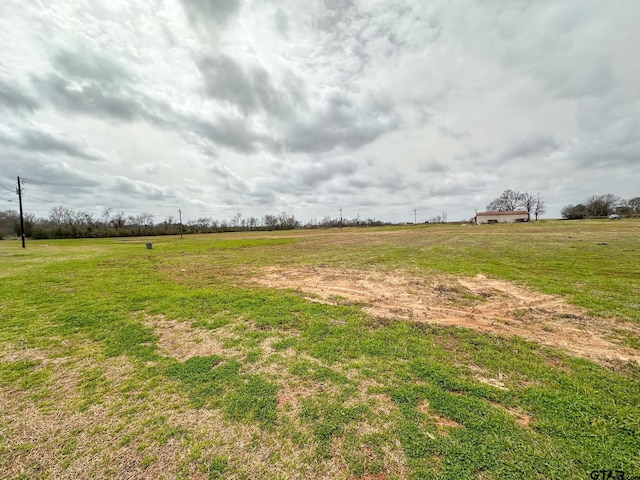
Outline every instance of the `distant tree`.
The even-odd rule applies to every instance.
[[[205,217],[201,217],[196,220],[191,220],[188,224],[192,227],[191,230],[197,232],[195,233],[200,233],[207,232],[211,225],[211,218]]]
[[[626,200],[621,200],[618,204],[616,209],[616,213],[620,213],[620,214],[628,216],[632,216],[640,214],[640,197],[636,197]]]
[[[109,207],[107,207],[102,211],[101,215],[104,219],[107,224],[110,222],[110,216],[113,209]]]
[[[19,216],[17,212],[8,210],[3,210],[5,211],[0,211],[0,239],[6,236],[10,236],[14,235],[15,231],[15,225],[19,225]]]
[[[544,200],[544,198],[538,193],[534,204],[533,210],[535,217],[536,222],[540,216],[546,212],[546,206]]]
[[[126,217],[124,212],[120,211],[110,216],[110,225],[117,230],[120,229],[124,228],[126,225]]]
[[[530,220],[533,213],[536,219],[545,212],[545,205],[543,197],[538,194],[535,195],[528,192],[518,192],[507,188],[499,197],[495,199],[486,207],[488,211],[503,211],[526,210]]]
[[[298,227],[299,223],[295,216],[291,214],[291,215],[284,211],[279,214],[278,219],[278,225],[280,229],[294,229]]]
[[[523,194],[519,192],[507,189],[497,198],[495,199],[486,207],[488,211],[510,211],[517,210],[522,207],[523,198]]]
[[[328,228],[332,226],[332,221],[331,217],[327,215],[321,220],[320,225],[324,228]]]
[[[587,217],[588,213],[587,207],[582,204],[575,205],[569,204],[562,209],[561,212],[562,217],[569,220],[578,219],[583,219]]]
[[[149,227],[153,226],[153,223],[154,215],[148,212],[142,212],[136,216],[136,222],[140,225],[144,226]]]
[[[58,226],[65,225],[63,224],[68,223],[70,216],[70,212],[67,208],[60,206],[55,206],[50,209],[49,214],[49,220],[54,224]]]
[[[231,226],[234,227],[238,227],[240,226],[240,222],[242,215],[240,212],[237,212],[231,220]]]
[[[531,215],[535,208],[537,198],[533,194],[528,192],[518,194],[520,195],[520,206],[522,209],[527,211],[529,220],[531,219]]]
[[[596,217],[603,217],[613,213],[620,200],[620,198],[612,194],[605,194],[603,195],[594,195],[589,197],[585,205],[589,216]]]
[[[277,228],[278,224],[278,217],[274,215],[268,214],[267,214],[263,217],[263,221],[264,225],[270,229],[273,229]]]

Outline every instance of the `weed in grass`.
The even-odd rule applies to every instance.
[[[217,356],[193,357],[181,363],[175,361],[168,364],[166,371],[167,375],[182,381],[189,390],[192,402],[196,408],[206,406],[223,395],[225,386],[238,382],[240,366],[239,362],[231,361],[221,363],[223,359]]]
[[[390,476],[401,473],[402,468],[396,465],[386,463],[386,452],[394,450],[392,438],[389,432],[373,433],[361,435],[355,429],[347,428],[342,445],[342,454],[349,469],[351,474],[356,477],[362,477],[366,475],[375,478],[376,475],[381,475],[386,473]]]
[[[28,390],[35,389],[44,385],[48,382],[52,374],[52,368],[44,365],[38,360],[23,360],[12,362],[0,363],[0,386],[16,388],[20,390]]]
[[[145,455],[140,461],[140,466],[142,469],[146,469],[157,461],[157,456],[153,455]]]
[[[259,350],[252,350],[246,353],[244,361],[247,363],[254,363],[259,361],[263,356],[261,351]]]
[[[221,357],[214,356],[209,357],[193,357],[181,363],[177,362],[169,364],[166,371],[169,376],[179,379],[188,387],[192,401],[194,407],[221,407],[230,419],[256,421],[264,425],[273,424],[276,417],[276,400],[277,387],[256,375],[240,374],[240,363],[234,360],[223,362]]]
[[[244,379],[242,383],[226,395],[224,399],[223,411],[233,420],[256,421],[264,425],[273,425],[277,417],[276,409],[277,403],[277,387],[259,376],[252,375]]]
[[[110,382],[104,377],[102,369],[98,368],[94,368],[88,370],[83,373],[83,378],[81,384],[82,395],[79,401],[79,407],[81,411],[86,411],[88,407],[101,403],[104,396],[111,388]]]
[[[367,407],[363,405],[359,405],[348,407],[343,403],[333,399],[324,393],[312,398],[307,398],[302,401],[301,419],[312,426],[317,446],[317,452],[320,457],[327,457],[331,455],[332,442],[334,438],[342,433],[346,425],[359,419],[368,411]]]
[[[331,369],[307,360],[296,360],[291,366],[289,370],[291,374],[304,379],[319,382],[331,382],[337,384],[344,384],[348,382],[347,377]]]
[[[282,351],[290,348],[294,348],[296,347],[298,342],[297,338],[293,337],[289,338],[286,338],[276,342],[272,343],[271,347],[275,350],[278,351]]]
[[[209,473],[208,478],[211,480],[222,478],[222,477],[228,469],[228,461],[226,457],[220,456],[216,456],[211,460],[209,468]]]

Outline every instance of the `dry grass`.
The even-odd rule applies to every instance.
[[[623,331],[640,338],[640,324],[617,320],[589,317],[583,309],[569,304],[560,297],[534,292],[502,280],[490,279],[482,275],[471,278],[455,278],[439,275],[431,279],[413,276],[401,271],[387,272],[341,269],[313,266],[281,268],[270,267],[254,280],[260,284],[283,288],[294,288],[312,295],[311,300],[335,304],[347,301],[362,305],[365,312],[374,317],[461,326],[488,333],[508,336],[515,335],[545,345],[563,349],[571,354],[608,365],[621,361],[634,361],[640,363],[640,354],[638,350],[612,340],[616,331]]]

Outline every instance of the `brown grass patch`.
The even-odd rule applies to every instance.
[[[444,417],[436,413],[430,408],[428,400],[423,400],[417,407],[418,411],[428,416],[436,424],[438,431],[439,435],[448,435],[448,429],[453,428],[464,428],[462,425],[454,420],[447,417]],[[435,439],[435,436],[427,432],[427,434],[430,438]]]
[[[634,348],[616,343],[610,337],[614,329],[621,329],[640,337],[640,325],[618,320],[589,317],[581,308],[567,304],[562,298],[531,291],[505,281],[490,279],[482,275],[471,278],[454,279],[443,275],[429,279],[409,275],[403,271],[387,272],[340,269],[319,266],[302,266],[304,267],[268,268],[254,280],[260,284],[272,287],[297,289],[308,295],[310,300],[333,304],[348,302],[361,305],[366,313],[377,319],[398,319],[446,325],[454,325],[504,336],[516,336],[545,345],[561,349],[572,355],[590,359],[606,365],[621,361],[634,361],[640,363],[640,352]]]
[[[175,437],[159,443],[153,440],[155,433],[154,427],[143,423],[161,412],[169,402],[163,395],[154,396],[147,400],[136,395],[129,397],[118,391],[134,370],[125,357],[116,357],[99,363],[58,358],[51,381],[36,391],[11,391],[0,388],[0,403],[4,407],[0,423],[0,449],[3,457],[0,463],[0,478],[18,477],[67,479],[102,478],[129,478],[136,479],[174,477],[178,475],[178,466],[186,455],[181,441]],[[97,368],[108,383],[98,402],[83,408],[83,371]],[[145,412],[139,416],[130,412]],[[50,360],[45,356],[44,365]]]
[[[223,347],[220,329],[214,331],[192,327],[191,323],[187,321],[168,320],[161,316],[148,316],[145,322],[154,332],[158,337],[157,344],[161,351],[167,355],[181,361],[197,356],[210,356],[214,355],[229,356],[238,356],[238,352]]]
[[[500,404],[494,402],[490,402],[492,406],[503,411],[511,416],[517,424],[521,427],[526,429],[530,429],[531,415],[518,409],[511,407],[506,407]]]

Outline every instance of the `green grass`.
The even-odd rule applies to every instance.
[[[331,305],[310,301],[297,291],[258,287],[251,280],[262,268],[319,265],[353,269],[402,270],[418,276],[483,274],[562,297],[594,314],[640,323],[640,221],[545,222],[506,226],[434,226],[313,232],[270,232],[153,239],[153,250],[145,250],[146,239],[29,242],[23,251],[16,242],[0,242],[0,401],[0,476],[4,478],[106,477],[161,478],[354,478],[378,474],[388,478],[587,478],[591,470],[612,469],[640,476],[640,368],[636,363],[607,367],[520,339],[488,335],[464,329],[371,318],[357,305],[342,301]],[[455,305],[473,305],[485,299],[453,290],[446,292]],[[639,349],[640,340],[627,330],[614,332],[627,347]],[[186,358],[173,354],[173,342],[189,343],[195,351]],[[482,382],[482,378],[501,379],[502,388]]]

